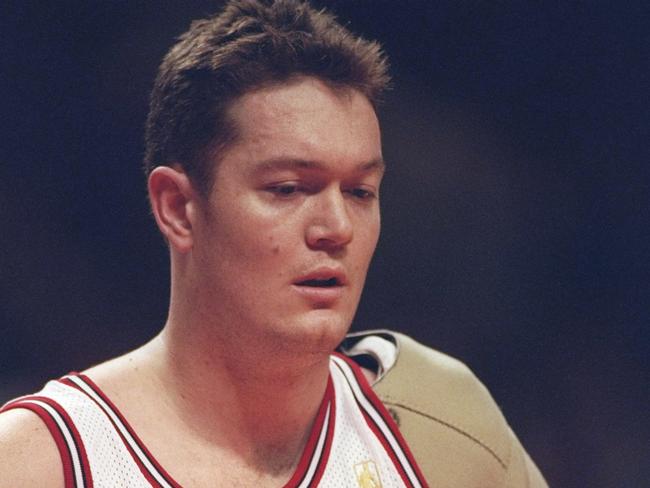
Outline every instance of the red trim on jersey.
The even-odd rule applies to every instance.
[[[165,481],[175,488],[182,488],[180,484],[176,482],[154,457],[116,406],[92,380],[85,375],[78,373],[71,373],[67,376],[75,376],[82,381],[96,393],[108,406],[117,417],[129,433],[144,455]],[[112,425],[143,475],[152,486],[157,488],[162,486],[155,478],[139,457],[112,418],[104,411],[104,407],[95,399],[76,384],[68,378],[64,377],[58,381],[76,389],[84,394],[95,403],[106,416]]]
[[[364,418],[367,424],[384,448],[406,486],[408,488],[414,487],[408,476],[402,464],[398,458],[390,444],[374,421],[364,409],[360,407]]]
[[[49,412],[43,406],[28,402],[36,398],[33,396],[25,396],[5,404],[0,410],[0,413],[14,409],[20,408],[29,410],[36,414],[45,424],[49,431],[57,447],[60,457],[62,465],[64,477],[64,484],[66,488],[76,488],[76,482],[75,478],[71,452],[66,440],[60,427]]]
[[[58,414],[62,417],[65,423],[70,431],[78,451],[84,481],[86,488],[93,488],[93,483],[92,476],[85,446],[77,428],[67,412],[62,406],[55,401],[47,397],[41,396],[33,396],[32,398],[46,403],[51,407],[56,410]]]
[[[318,483],[323,473],[328,460],[331,447],[335,421],[335,395],[333,383],[331,376],[328,376],[328,380],[326,390],[312,427],[311,432],[298,465],[293,475],[290,479],[284,486],[284,488],[293,488],[300,485],[304,480],[316,449],[318,441],[322,431],[328,407],[330,408],[327,430],[317,467],[308,486],[317,486],[313,483]]]
[[[328,385],[331,389],[330,411],[328,429],[327,431],[320,462],[313,477],[312,482],[314,486],[318,486],[323,475],[329,458],[333,441],[335,427],[336,411],[335,391],[333,385],[333,381],[330,374],[328,381]]]
[[[394,420],[368,382],[359,365],[355,363],[352,359],[340,353],[336,352],[333,354],[343,360],[351,369],[366,399],[371,403],[382,418],[394,436],[405,455],[419,481],[423,487],[428,488],[428,484],[416,462],[414,457]],[[366,413],[364,409],[360,406],[366,420],[373,431],[377,434],[380,441],[386,448],[393,462],[397,462],[398,470],[403,478],[406,474],[402,466],[384,435],[378,428],[373,421]]]

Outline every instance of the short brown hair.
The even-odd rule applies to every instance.
[[[161,64],[150,99],[150,109],[146,126],[144,167],[147,174],[156,166],[180,163],[204,196],[210,190],[213,156],[236,138],[236,128],[229,124],[226,116],[228,107],[236,98],[255,88],[285,81],[296,75],[313,76],[333,85],[358,89],[375,107],[389,82],[386,58],[378,43],[356,36],[336,21],[335,17],[324,10],[318,11],[303,0],[231,0],[221,13],[211,18],[194,21],[189,29],[170,50]]]

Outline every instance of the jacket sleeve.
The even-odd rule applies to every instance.
[[[540,471],[525,450],[512,430],[508,429],[511,440],[510,455],[510,461],[507,467],[505,481],[505,487],[510,488],[517,488],[521,487],[532,488],[547,488],[548,486]]]
[[[430,486],[474,488],[547,488],[545,480],[507,423],[500,410],[485,387],[463,363],[432,349],[428,348],[401,334],[390,332],[397,344],[398,354],[395,364],[373,388],[396,420]]]

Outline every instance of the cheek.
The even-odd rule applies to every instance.
[[[269,208],[267,204],[260,201],[254,193],[239,203],[239,211],[231,221],[233,234],[241,235],[238,244],[249,253],[255,254],[259,257],[266,256],[276,256],[285,252],[295,244],[296,238],[300,236],[301,221],[299,215],[295,212],[288,214]]]
[[[270,253],[273,255],[279,255],[281,251],[281,245],[277,240],[275,236],[271,234],[271,235],[267,236],[267,245],[268,245],[270,249]]]
[[[258,239],[259,245],[257,249],[261,256],[272,258],[272,263],[275,264],[280,260],[286,260],[291,254],[295,255],[298,251],[296,247],[297,240],[295,237],[295,232],[280,226],[275,225],[263,230]]]
[[[367,223],[361,228],[360,236],[363,242],[362,246],[364,251],[368,255],[368,259],[370,259],[374,253],[376,247],[378,242],[380,231],[380,221],[379,216],[374,217]]]
[[[256,223],[255,227],[258,236],[256,240],[259,244],[259,251],[264,255],[276,256],[283,255],[286,257],[289,253],[296,253],[302,241],[302,226],[299,218],[295,216],[282,216],[269,219],[259,219]]]
[[[364,232],[359,237],[361,242],[357,250],[357,256],[356,263],[357,269],[365,274],[367,271],[375,251],[378,242],[379,234],[379,225],[371,226],[366,227]]]

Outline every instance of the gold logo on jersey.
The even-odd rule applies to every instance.
[[[382,484],[380,480],[379,473],[376,465],[371,459],[354,465],[354,470],[359,488],[382,488]]]

